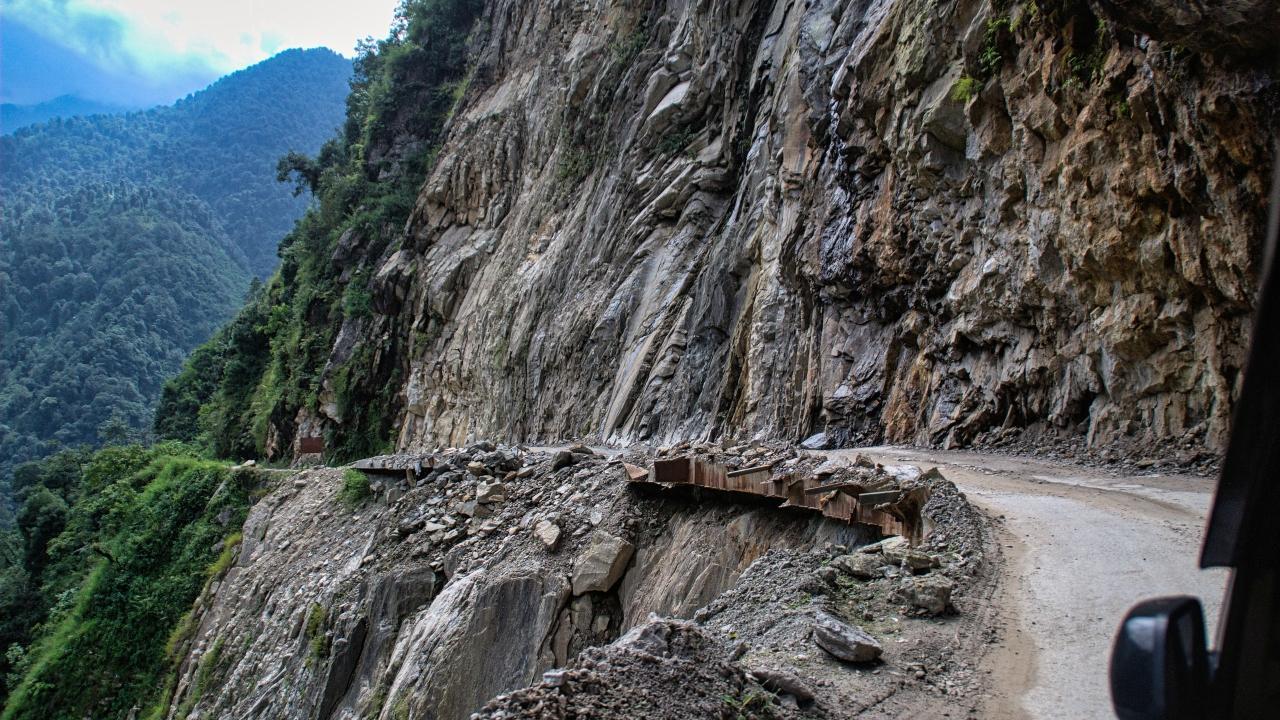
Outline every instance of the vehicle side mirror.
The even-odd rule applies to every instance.
[[[1117,717],[1123,720],[1203,720],[1206,716],[1209,687],[1209,667],[1203,611],[1197,598],[1178,596],[1143,601],[1130,610],[1120,628],[1112,652],[1110,675],[1111,696]]]

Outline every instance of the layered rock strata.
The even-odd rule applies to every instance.
[[[661,443],[687,438],[803,438],[824,429],[832,444],[877,440],[955,445],[991,442],[1019,433],[1081,437],[1094,446],[1221,448],[1242,365],[1264,214],[1274,89],[1264,46],[1187,40],[1214,17],[1218,34],[1275,18],[1266,3],[1238,2],[1192,12],[1185,3],[856,0],[625,3],[494,0],[480,22],[471,78],[402,240],[378,257],[363,256],[355,236],[341,262],[367,269],[377,314],[340,332],[331,367],[339,368],[357,343],[372,343],[399,366],[398,446],[417,450],[484,437],[527,440],[578,437]],[[344,417],[323,391],[318,416],[302,410],[294,427],[342,429]]]

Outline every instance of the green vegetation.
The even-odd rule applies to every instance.
[[[0,616],[3,620],[8,701],[0,718],[124,718],[133,707],[148,707],[161,700],[166,678],[193,628],[189,610],[210,574],[223,569],[219,553],[234,546],[250,502],[252,475],[231,472],[225,464],[202,460],[183,444],[167,443],[148,449],[138,446],[110,447],[94,453],[81,450],[64,451],[41,462],[22,465],[14,472],[14,490],[21,502],[16,529],[27,552],[0,575]],[[204,682],[216,663],[220,643],[216,643],[199,669]]]
[[[297,199],[274,182],[273,168],[278,157],[291,151],[315,151],[339,125],[352,69],[349,61],[326,49],[285,51],[263,62],[230,75],[170,106],[121,115],[102,115],[61,119],[22,129],[0,140],[0,173],[6,197],[27,192],[42,196],[79,185],[82,181],[111,182],[126,180],[134,184],[167,189],[201,200],[220,223],[250,272],[264,278],[276,267],[276,244],[306,207],[306,199]]]
[[[217,559],[209,567],[206,571],[206,576],[211,580],[220,578],[231,566],[235,561],[238,550],[243,541],[243,533],[235,532],[226,538],[222,544],[222,550]]]
[[[772,701],[772,696],[766,693],[753,692],[745,692],[739,696],[726,695],[721,698],[728,710],[728,715],[736,720],[752,720],[753,718],[768,717],[773,715],[769,712]]]
[[[253,475],[204,458],[264,456],[272,428],[288,442],[299,408],[319,409],[321,395],[343,416],[341,436],[328,438],[333,457],[380,451],[390,438],[399,367],[364,343],[324,374],[332,341],[342,324],[381,322],[372,266],[347,266],[330,258],[343,235],[357,257],[377,257],[397,243],[446,126],[471,81],[467,50],[482,0],[404,0],[389,38],[361,48],[340,132],[310,157],[306,144],[273,145],[260,134],[263,127],[330,132],[308,109],[289,105],[292,91],[313,104],[323,93],[286,68],[286,89],[272,91],[248,70],[168,109],[113,118],[59,121],[0,140],[4,171],[0,284],[18,288],[1,299],[4,325],[0,462],[47,456],[43,461],[20,464],[0,487],[18,503],[16,513],[0,500],[0,673],[7,702],[0,719],[83,718],[158,717],[174,691],[174,671],[196,630],[191,606],[203,587],[233,564],[247,507],[260,492]],[[266,283],[249,282],[273,265],[255,243],[272,208],[307,209],[279,246],[280,267]],[[225,158],[235,137],[280,160],[274,174],[315,195],[309,203],[285,186],[258,188],[259,168]],[[129,440],[157,393],[161,397],[152,428],[165,441],[151,448],[131,445],[92,451],[79,443]],[[190,705],[217,679],[224,638],[219,638],[198,665]],[[250,287],[242,310],[192,354],[178,375],[159,386],[183,352],[201,342]],[[312,655],[327,656],[326,611],[310,612],[307,627]],[[349,480],[344,496],[357,504],[370,494],[367,479]],[[257,88],[234,103],[227,92]]]
[[[1081,47],[1071,50],[1066,57],[1069,74],[1066,82],[1067,86],[1082,87],[1093,85],[1102,79],[1106,60],[1110,45],[1110,29],[1106,22],[1090,15],[1085,18],[1095,23],[1094,32],[1086,36],[1086,40]]]
[[[1011,21],[1008,16],[999,16],[988,21],[985,28],[983,45],[978,58],[981,76],[984,80],[993,77],[998,74],[1005,61],[1008,41],[1012,31]]]
[[[648,32],[643,28],[639,28],[624,36],[619,37],[610,43],[609,50],[615,61],[624,66],[629,65],[647,45],[649,40]]]
[[[310,653],[310,661],[315,662],[325,659],[329,652],[329,639],[325,630],[328,614],[324,606],[318,603],[313,603],[308,614],[305,632],[309,643]]]
[[[370,481],[364,473],[353,469],[346,469],[343,475],[344,482],[340,497],[344,504],[353,507],[360,505],[371,496]]]
[[[981,82],[971,76],[965,75],[956,81],[951,90],[950,94],[950,98],[954,101],[962,103],[968,103],[972,98],[976,97],[982,86]]]
[[[994,0],[992,4],[993,17],[987,20],[977,59],[976,78],[983,82],[997,75],[1016,52],[1018,37],[1036,31],[1051,35],[1056,34],[1059,47],[1066,45],[1063,86],[1069,88],[1083,88],[1094,84],[1102,78],[1106,58],[1114,37],[1108,23],[1095,15],[1090,5],[1082,0],[1035,0],[1014,4],[1008,0]],[[959,99],[959,86],[953,90],[953,98]]]
[[[274,182],[273,163],[282,152],[318,148],[340,120],[352,64],[328,50],[291,51],[232,75],[170,107],[128,114],[55,120],[0,139],[0,397],[0,479],[17,464],[47,456],[61,448],[142,439],[165,380],[182,368],[183,359],[241,307],[252,275],[268,275],[277,263],[275,245],[308,204]],[[170,437],[194,437],[193,428],[180,428]]]
[[[377,720],[380,716],[389,694],[389,686],[385,679],[380,679],[369,705],[369,710],[365,716],[366,720]]]
[[[285,440],[292,438],[299,409],[318,411],[325,392],[341,418],[341,430],[328,436],[329,460],[338,462],[384,450],[390,442],[400,373],[394,350],[375,353],[370,345],[359,342],[345,362],[326,370],[331,345],[343,322],[375,322],[381,317],[370,282],[376,268],[331,261],[340,239],[359,248],[359,257],[376,258],[397,242],[442,139],[442,131],[470,78],[467,51],[471,31],[482,6],[481,0],[405,0],[398,10],[395,25],[388,39],[363,44],[347,103],[347,117],[339,136],[327,142],[314,158],[296,153],[284,157],[277,168],[279,177],[314,194],[316,201],[280,245],[281,266],[274,277],[255,293],[240,315],[195,353],[185,369],[164,388],[153,428],[160,437],[196,440],[220,457],[268,457],[267,438],[273,427]]]
[[[563,186],[571,188],[583,180],[595,165],[596,159],[594,154],[587,148],[571,145],[563,151],[557,167],[556,178]]]
[[[664,135],[659,142],[657,148],[658,155],[667,156],[675,155],[684,151],[697,134],[690,128],[686,127],[677,130],[673,130]]]
[[[85,184],[58,196],[19,195],[10,199],[0,223],[6,242],[0,252],[0,285],[8,279],[10,291],[2,295],[4,336],[0,348],[0,418],[0,474],[7,474],[13,464],[43,456],[58,446],[96,442],[112,431],[114,441],[129,440],[131,429],[145,426],[164,381],[182,362],[188,351],[208,337],[242,300],[249,274],[226,252],[228,239],[203,203],[163,190],[122,184]]]
[[[197,666],[196,678],[191,689],[187,694],[177,712],[178,717],[187,718],[191,710],[203,695],[204,691],[208,688],[214,672],[217,668],[226,636],[218,636],[211,648],[202,655]],[[158,702],[154,707],[157,711],[161,708]],[[152,713],[158,718],[164,716],[159,713]]]

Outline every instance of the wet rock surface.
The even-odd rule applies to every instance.
[[[1221,449],[1237,385],[1254,291],[1273,129],[1270,41],[1275,4],[1255,0],[1210,4],[1121,2],[1032,4],[921,0],[663,4],[601,3],[565,11],[547,2],[496,0],[486,5],[474,53],[475,81],[464,91],[405,233],[380,256],[351,255],[376,297],[391,293],[403,300],[346,336],[386,354],[401,387],[394,410],[402,450],[463,443],[477,435],[515,440],[578,438],[662,444],[693,437],[807,439],[816,448],[882,440],[926,445],[1042,448],[1186,465],[1203,462]],[[327,403],[275,431],[344,432],[348,418]],[[335,345],[333,369],[351,352]]]

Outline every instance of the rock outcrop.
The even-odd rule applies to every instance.
[[[1221,448],[1240,374],[1263,223],[1275,83],[1267,71],[1273,4],[1246,0],[1225,4],[992,0],[819,0],[812,2],[597,2],[493,0],[483,13],[470,80],[402,240],[379,256],[347,260],[366,269],[378,314],[337,335],[393,354],[399,369],[399,446],[408,450],[460,443],[479,436],[526,440],[581,437],[661,443],[681,438],[777,437],[796,441],[822,431],[831,444],[873,440],[959,445],[999,441],[1019,433],[1081,437],[1096,446],[1176,444],[1190,453]],[[342,430],[344,417],[323,391],[320,414],[302,413],[296,426]],[[335,368],[351,349],[335,347]]]

